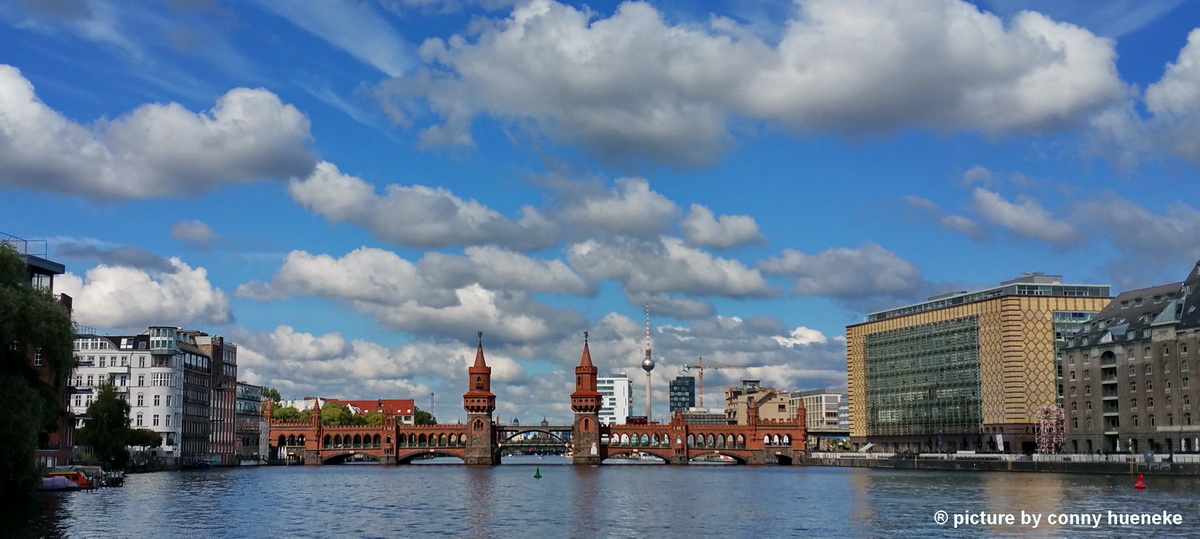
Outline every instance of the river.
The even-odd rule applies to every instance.
[[[179,537],[190,539],[261,537],[668,537],[871,537],[916,536],[965,537],[1005,535],[1195,536],[1200,519],[1200,477],[1147,477],[1147,490],[1134,490],[1131,476],[911,471],[814,467],[607,464],[597,467],[572,467],[564,457],[513,457],[493,468],[468,468],[446,458],[405,466],[349,465],[315,467],[252,467],[129,475],[123,487],[86,492],[38,493],[29,503],[5,508],[0,537],[120,538]],[[1168,523],[1121,524],[1111,518],[1148,518],[1165,513]],[[1075,518],[1066,526],[1047,523],[1048,518]],[[946,523],[937,522],[936,512],[946,511]],[[1097,526],[1080,519],[1100,516]]]

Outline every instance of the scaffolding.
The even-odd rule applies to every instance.
[[[1065,435],[1065,415],[1062,407],[1053,403],[1044,403],[1035,410],[1035,418],[1038,424],[1037,431],[1037,445],[1039,454],[1048,454],[1057,453],[1064,443]]]

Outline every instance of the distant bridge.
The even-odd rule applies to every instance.
[[[266,412],[270,428],[273,463],[331,464],[366,458],[385,464],[402,464],[433,456],[456,457],[469,464],[498,464],[505,449],[570,449],[576,464],[596,464],[610,458],[647,453],[671,464],[685,464],[702,456],[722,456],[741,464],[800,464],[806,451],[805,411],[801,405],[796,416],[785,420],[760,420],[757,408],[750,400],[747,425],[689,425],[678,411],[667,424],[631,425],[603,425],[598,422],[599,394],[595,392],[595,372],[585,340],[583,357],[576,371],[576,392],[571,395],[576,417],[575,425],[507,425],[494,422],[495,397],[490,391],[490,369],[484,361],[481,342],[477,351],[475,365],[469,369],[470,391],[464,395],[464,407],[468,413],[467,424],[435,425],[407,425],[388,415],[380,425],[327,426],[320,423],[320,406],[314,408],[310,420],[274,420],[271,402]]]

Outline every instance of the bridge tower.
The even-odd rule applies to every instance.
[[[599,411],[601,407],[602,396],[597,390],[597,369],[592,362],[588,345],[588,333],[584,331],[584,345],[580,363],[575,369],[576,379],[575,391],[571,395],[571,402],[574,418],[572,440],[573,464],[600,464],[602,460],[600,453],[600,433]]]
[[[464,460],[467,465],[492,465],[500,463],[495,446],[495,434],[492,415],[495,409],[495,396],[490,390],[490,379],[491,369],[486,363],[482,346],[482,332],[478,332],[479,342],[474,364],[469,369],[469,390],[463,396],[465,409],[467,413],[467,437]]]

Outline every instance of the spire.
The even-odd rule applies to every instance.
[[[479,330],[478,335],[478,343],[477,352],[474,364],[474,367],[486,367],[486,363],[482,346],[482,338],[483,332]]]
[[[580,363],[580,366],[592,367],[594,366],[591,359],[590,355],[590,351],[588,345],[588,333],[586,330],[584,333],[584,346]]]

